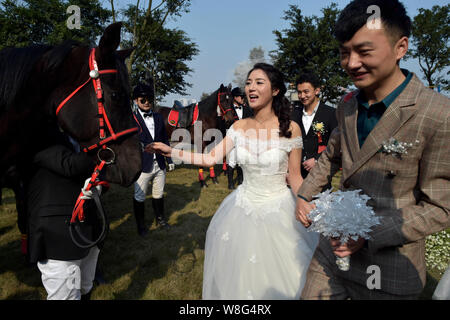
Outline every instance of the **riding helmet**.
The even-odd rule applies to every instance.
[[[231,93],[233,97],[240,96],[245,96],[245,95],[242,91],[240,87],[236,87],[232,89]]]
[[[151,101],[154,97],[154,94],[153,89],[149,86],[143,83],[139,83],[134,89],[133,91],[133,95],[132,100],[136,99],[140,97],[148,97]]]

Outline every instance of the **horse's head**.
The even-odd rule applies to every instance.
[[[115,23],[106,28],[97,48],[91,49],[79,46],[73,48],[64,63],[63,72],[74,76],[61,77],[61,83],[54,92],[52,99],[59,126],[72,137],[79,142],[81,147],[100,160],[106,160],[108,165],[105,166],[103,178],[110,182],[127,186],[136,180],[141,170],[141,150],[137,135],[136,124],[133,117],[130,102],[130,87],[127,69],[124,61],[130,54],[132,50],[115,51],[119,45],[121,24]]]
[[[236,119],[235,117],[235,113],[232,107],[233,105],[233,97],[231,93],[231,84],[225,87],[222,83],[221,85],[218,92],[218,104],[220,112],[220,114],[225,122],[225,124],[227,128],[231,126]]]

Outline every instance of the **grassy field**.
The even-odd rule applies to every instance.
[[[137,235],[136,226],[132,209],[133,187],[126,188],[112,186],[103,198],[110,222],[110,231],[99,257],[99,263],[107,283],[94,288],[92,299],[112,300],[117,299],[201,299],[202,279],[205,234],[211,218],[223,199],[229,194],[225,176],[221,174],[219,178],[220,185],[214,185],[207,179],[209,188],[201,189],[197,180],[197,169],[179,166],[175,171],[167,174],[165,193],[166,214],[172,227],[169,231],[158,228],[153,224],[147,237],[143,239]],[[3,189],[3,203],[0,207],[0,299],[46,299],[46,294],[41,284],[40,274],[36,267],[27,265],[20,251],[20,234],[16,226],[16,216],[14,196],[10,189]],[[439,278],[439,273],[430,271],[428,275],[428,283],[422,295],[422,299],[430,299]],[[149,223],[152,216],[151,200],[149,196],[146,205],[146,222]],[[339,177],[335,177],[333,185],[337,185]],[[221,172],[218,165],[216,172]]]

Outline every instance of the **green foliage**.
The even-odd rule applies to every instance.
[[[432,9],[427,9],[419,8],[419,14],[413,19],[412,34],[412,48],[410,49],[408,57],[417,58],[424,74],[424,78],[428,83],[429,86],[435,86],[441,84],[444,90],[450,90],[450,85],[447,78],[440,73],[447,69],[447,77],[450,72],[448,68],[450,64],[450,50],[449,46],[450,30],[450,4],[444,6],[433,6]]]
[[[189,11],[190,0],[165,0],[155,4],[150,0],[146,9],[138,9],[139,1],[123,10],[119,10],[124,20],[122,48],[136,48],[127,62],[133,84],[144,80],[153,79],[157,98],[171,93],[185,94],[185,88],[192,86],[184,80],[185,76],[192,71],[185,62],[191,60],[198,52],[196,44],[191,41],[183,31],[176,29],[169,29],[164,27],[165,21],[179,16]],[[0,0],[0,49],[10,46],[15,47],[22,47],[37,44],[58,44],[67,39],[72,39],[95,46],[106,25],[111,22],[116,21],[116,11],[111,0],[111,11],[102,7],[102,1],[96,0],[49,0],[45,1],[37,0]],[[67,20],[74,14],[65,12],[70,5],[76,5],[80,7],[81,15],[81,29],[68,29]]]
[[[53,0],[44,1],[36,0],[26,0],[22,1],[8,0],[0,1],[0,49],[8,46],[21,47],[37,44],[48,44],[52,45],[60,43],[64,40],[71,39],[94,45],[97,37],[101,34],[110,16],[110,12],[102,7],[98,0],[73,0],[69,1]],[[70,5],[76,5],[80,7],[81,15],[81,29],[69,29],[67,26],[67,19],[72,15],[65,12]]]
[[[155,86],[155,96],[159,98],[171,93],[185,94],[185,89],[192,86],[185,80],[185,76],[189,74],[192,70],[187,66],[186,61],[190,61],[199,51],[196,46],[186,34],[183,30],[165,28],[164,26],[167,17],[179,16],[184,12],[188,12],[189,1],[168,1],[165,7],[155,8],[140,9],[133,5],[129,5],[127,9],[122,11],[123,18],[125,22],[125,29],[127,34],[122,44],[123,47],[134,47],[136,48],[129,60],[128,65],[131,76],[132,84],[136,84],[141,81],[148,81]]]
[[[274,31],[279,49],[271,52],[271,56],[274,61],[276,66],[286,74],[288,82],[295,82],[299,75],[306,72],[312,72],[316,74],[322,82],[322,100],[334,103],[343,95],[343,88],[347,88],[351,82],[340,65],[339,44],[333,36],[333,29],[339,13],[336,3],[332,3],[329,7],[323,8],[321,17],[313,16],[309,17],[303,15],[300,8],[296,5],[290,5],[289,10],[285,11],[284,19],[290,22],[290,28],[282,31]]]

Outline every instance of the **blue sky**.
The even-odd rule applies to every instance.
[[[192,41],[196,43],[200,52],[188,65],[194,71],[185,79],[194,86],[187,89],[187,96],[173,95],[166,96],[162,104],[171,105],[174,99],[199,99],[203,92],[210,93],[216,90],[222,84],[232,83],[234,70],[239,63],[246,60],[252,48],[261,46],[266,53],[277,48],[273,31],[286,29],[290,25],[283,19],[284,11],[288,10],[290,4],[299,5],[304,15],[321,15],[321,8],[326,7],[335,1],[342,10],[351,0],[339,1],[313,0],[303,1],[273,0],[191,0],[190,12],[174,20],[168,22],[167,27],[182,29]],[[449,0],[402,0],[411,18],[417,14],[419,8],[430,8],[435,5],[445,6]],[[401,66],[421,75],[417,61],[404,61]],[[133,0],[115,0],[116,7],[120,7],[127,3],[137,3]],[[148,5],[148,0],[140,1]],[[155,4],[160,2],[154,0]]]

